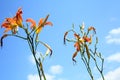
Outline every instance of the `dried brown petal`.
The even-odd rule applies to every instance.
[[[64,37],[64,44],[66,44],[66,37],[68,33],[69,32],[65,32]]]
[[[93,30],[96,35],[96,29],[95,28],[91,26],[91,27],[88,28],[88,32],[89,31]]]
[[[3,39],[7,37],[8,35],[9,34],[5,34],[1,37],[0,41],[0,45],[2,48],[3,44]]]
[[[80,36],[79,35],[75,33],[75,35],[74,33],[75,38],[80,39]]]
[[[80,46],[79,42],[76,42],[74,45],[74,46],[76,49],[76,51],[80,51]]]
[[[72,59],[75,63],[77,61],[74,59],[77,55],[78,51],[77,51],[73,54]]]
[[[44,46],[50,50],[50,56],[51,56],[53,51],[52,50],[49,45],[40,41],[39,40],[40,43],[44,45]]]

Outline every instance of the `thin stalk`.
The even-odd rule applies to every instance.
[[[102,60],[101,69],[99,68],[95,57],[96,52],[95,54],[92,50],[89,51],[92,51],[90,52],[94,54],[94,56],[91,54],[92,55],[90,55],[93,60],[94,60],[95,64],[96,67],[102,77],[103,80],[105,80],[103,73],[103,67],[104,59],[99,56],[98,57]]]
[[[27,40],[27,38],[17,35],[11,34],[6,34],[9,36],[13,36],[23,39],[23,40]]]
[[[42,65],[41,59],[39,63],[35,55],[37,53],[35,52],[36,50],[34,46],[34,41],[32,37],[28,35],[28,42],[31,50],[33,54],[33,56],[35,60],[37,68],[39,74],[40,80],[42,80],[42,77],[43,75],[44,80],[46,80],[46,79]],[[40,75],[42,74],[42,76]]]
[[[39,76],[40,80],[42,80],[42,77],[40,72],[41,72],[39,68],[39,64],[34,54],[33,54],[36,64]]]
[[[35,61],[36,63],[37,68],[40,80],[42,80],[39,68],[38,63],[38,62],[35,55],[37,53],[35,53],[33,44],[28,34],[27,37],[28,35],[27,39],[28,37],[28,43],[32,53]]]
[[[44,80],[46,80],[46,78],[44,72],[42,63],[40,59],[39,60],[40,62],[39,63],[40,69],[42,73],[42,77],[43,75]]]
[[[90,65],[89,67],[89,62],[87,62],[87,60],[85,56],[83,54],[82,58],[83,62],[84,62],[85,66],[86,67],[89,74],[92,80],[94,80],[91,70]]]

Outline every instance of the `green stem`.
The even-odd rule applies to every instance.
[[[14,36],[20,38],[24,40],[27,40],[27,38],[17,35],[13,34],[6,34],[9,36]]]
[[[35,55],[36,55],[36,50],[34,46],[34,41],[32,37],[28,35],[27,39],[28,37],[28,43],[33,54],[33,56],[35,60],[38,72],[40,80],[42,80],[42,76],[43,76],[44,80],[46,80],[46,78],[44,72],[42,65],[41,67],[42,63],[40,59],[39,61],[41,62],[38,62],[38,61]],[[41,74],[42,74],[43,75],[41,75]]]
[[[39,68],[38,63],[38,62],[35,55],[36,53],[34,50],[34,46],[33,42],[32,42],[30,37],[28,36],[30,35],[26,35],[29,37],[27,37],[29,46],[32,53],[35,61],[36,63],[37,68],[40,80],[42,80]]]
[[[88,72],[92,80],[94,80],[94,78],[92,74],[91,69],[89,63],[88,61],[87,63],[87,60],[85,56],[83,55],[82,54],[82,59]]]
[[[95,57],[96,55],[95,54],[97,54],[96,51],[94,52],[92,50],[90,50],[91,51],[91,53],[93,53],[93,55],[92,54],[90,54],[91,58],[94,60],[95,63],[95,65],[100,74],[102,77],[103,80],[105,80],[104,75],[103,75],[103,63],[104,63],[104,59],[102,57],[99,56],[96,56],[100,58],[102,62],[101,64],[101,69],[99,67]],[[94,55],[94,56],[93,56]]]
[[[42,73],[42,77],[43,75],[44,80],[46,80],[46,78],[44,72],[42,63],[40,59],[39,60],[40,62],[39,63],[40,69]]]

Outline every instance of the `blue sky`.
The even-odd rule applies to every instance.
[[[30,1],[22,0],[24,1],[16,0],[11,0],[13,1],[6,0],[2,1],[2,0],[0,2],[0,26],[6,17],[10,17],[14,16],[16,12],[19,7],[22,7],[24,22],[26,18],[32,18],[38,22],[40,18],[44,17],[48,14],[50,14],[49,21],[53,22],[53,27],[45,27],[41,33],[40,34],[40,40],[45,42],[50,45],[53,50],[53,54],[51,58],[48,57],[44,62],[44,67],[47,78],[49,80],[89,80],[89,78],[84,66],[81,61],[79,56],[76,58],[78,62],[77,61],[77,65],[73,65],[73,63],[71,59],[73,53],[75,49],[74,49],[72,44],[67,44],[67,46],[63,45],[63,38],[64,32],[72,28],[72,24],[75,24],[75,28],[77,28],[84,22],[86,27],[93,26],[95,27],[97,31],[97,35],[99,38],[99,44],[98,46],[100,53],[101,51],[105,59],[104,69],[104,73],[106,80],[116,80],[120,79],[120,48],[120,16],[120,10],[119,12],[120,4],[119,6],[120,1],[118,0],[98,0],[100,1],[94,0],[61,0],[57,1],[57,0],[53,1],[45,0],[28,0]],[[38,77],[37,76],[37,72],[36,67],[32,61],[31,54],[31,53],[28,46],[26,42],[20,39],[13,37],[9,37],[5,39],[4,40],[4,45],[2,49],[0,51],[0,79],[3,80],[36,80],[32,78]],[[0,37],[2,36],[4,29],[0,28]],[[95,69],[94,72],[97,75],[96,80],[98,80],[99,76],[97,74]]]

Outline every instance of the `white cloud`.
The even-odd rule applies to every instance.
[[[49,70],[49,73],[51,74],[45,74],[47,80],[67,80],[63,78],[56,78],[57,74],[61,74],[63,71],[63,67],[60,65],[52,65]],[[39,76],[36,74],[31,74],[30,75],[29,74],[27,78],[29,79],[27,80],[39,80]],[[35,65],[35,61],[33,55],[30,55],[29,57],[29,61],[33,64]],[[38,52],[38,54],[39,54],[39,53]]]
[[[35,60],[32,54],[29,56],[29,61],[33,64],[35,65],[35,63],[36,65]],[[36,56],[37,60],[40,56],[41,52],[37,52]]]
[[[107,43],[111,43],[120,44],[120,26],[119,28],[113,29],[109,32],[108,36],[106,36]]]
[[[29,57],[29,61],[33,64],[35,65],[35,61],[33,55],[30,55]]]
[[[114,35],[115,34],[120,34],[120,26],[119,28],[111,30],[109,33]]]
[[[28,80],[39,80],[39,78],[38,74],[29,74],[28,76]],[[46,80],[55,80],[55,76],[47,74],[45,74],[46,78]]]
[[[28,80],[39,80],[39,76],[36,74],[29,74],[28,76]]]
[[[58,74],[62,73],[63,69],[64,68],[60,65],[54,65],[50,67],[50,73],[54,74]]]
[[[47,75],[45,72],[46,80],[67,80],[63,78],[59,78],[58,79],[57,74],[61,74],[63,70],[63,67],[60,65],[54,65],[52,66],[51,66],[49,70],[50,70],[50,74],[47,73]],[[29,74],[27,78],[29,79],[27,80],[39,80],[39,78],[38,74]],[[31,57],[30,59],[32,59]]]
[[[120,67],[112,71],[109,71],[105,76],[105,80],[119,80],[120,78]],[[96,80],[103,80],[100,78],[98,79]]]
[[[46,74],[45,73],[46,77],[46,80],[55,80],[55,76],[54,75]]]
[[[119,62],[120,62],[120,53],[115,53],[117,54],[110,55],[110,56],[106,58],[108,62],[114,61]]]

